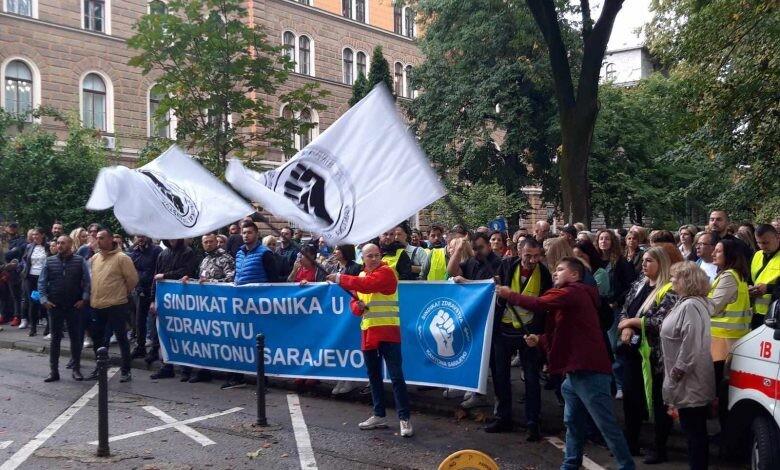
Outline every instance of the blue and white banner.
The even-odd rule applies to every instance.
[[[303,287],[289,284],[265,284],[241,286],[163,281],[157,287],[158,329],[164,361],[176,364],[226,371],[255,374],[257,365],[256,335],[265,334],[264,364],[267,376],[345,380],[367,380],[361,345],[360,317],[353,315],[350,309],[350,297],[338,286],[327,283],[314,283]],[[403,369],[407,383],[456,388],[484,393],[486,388],[494,309],[494,285],[490,280],[456,285],[449,282],[402,282],[399,286],[402,338]]]

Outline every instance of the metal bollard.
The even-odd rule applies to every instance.
[[[108,355],[108,348],[102,347],[97,350],[98,391],[98,444],[96,456],[101,457],[106,457],[110,456],[109,444],[108,415],[108,385],[107,374],[109,362]]]
[[[264,355],[265,335],[261,333],[256,336],[257,360],[257,380],[256,384],[257,404],[257,418],[256,425],[261,426],[267,426],[268,424],[266,413],[266,404],[265,395],[266,391],[264,365]]]

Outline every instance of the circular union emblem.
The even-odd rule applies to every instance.
[[[315,224],[319,226],[326,239],[340,239],[350,232],[354,221],[355,196],[353,183],[350,174],[330,152],[321,147],[310,145],[300,152],[297,157],[276,171],[269,187],[276,192],[281,192],[312,218]]]
[[[448,298],[437,298],[428,303],[424,308],[418,318],[415,330],[418,341],[426,356],[434,363],[444,368],[451,369],[457,368],[464,364],[470,354],[473,343],[473,335],[471,329],[466,321],[460,306],[456,301]]]
[[[186,227],[191,228],[196,224],[199,216],[199,209],[191,197],[180,187],[169,180],[160,172],[143,169],[137,169],[139,173],[147,177],[146,181],[161,204],[176,220]]]

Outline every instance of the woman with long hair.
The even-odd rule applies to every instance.
[[[549,270],[554,271],[558,263],[562,258],[575,256],[574,252],[569,244],[568,240],[565,238],[559,237],[552,240],[549,244],[546,253],[546,263]]]
[[[665,403],[677,411],[681,426],[687,437],[689,469],[694,470],[708,469],[709,443],[706,424],[710,409],[710,402],[716,397],[714,374],[710,356],[711,342],[711,329],[710,318],[714,307],[707,297],[710,286],[708,276],[694,262],[686,261],[674,265],[671,270],[673,290],[681,297],[661,326],[660,338],[663,353],[664,371],[663,396]]]
[[[677,300],[670,281],[670,269],[671,265],[667,251],[662,247],[652,247],[644,253],[642,265],[644,276],[634,283],[619,317],[619,326],[621,345],[618,349],[618,355],[624,359],[624,372],[623,383],[626,435],[629,445],[633,452],[638,452],[641,424],[646,411],[651,409],[655,424],[654,449],[646,455],[645,464],[652,464],[666,462],[666,444],[672,425],[672,419],[666,412],[662,397],[663,367],[659,335],[660,329],[664,319]],[[641,343],[644,339],[650,347],[650,356],[643,358],[640,352]],[[648,380],[652,382],[650,397],[646,393]]]
[[[47,258],[50,254],[49,246],[45,239],[45,234],[44,229],[39,226],[31,230],[31,241],[28,245],[22,258],[24,265],[22,274],[24,297],[27,301],[27,320],[23,320],[19,328],[26,328],[29,324],[29,336],[36,336],[40,310],[40,305],[38,301],[30,298],[33,291],[37,292],[38,278],[42,270]],[[48,331],[48,324],[46,328]]]
[[[87,243],[88,237],[88,233],[83,227],[79,227],[71,231],[69,235],[72,241],[73,245],[72,250],[75,254],[81,246]]]
[[[697,259],[695,251],[694,239],[698,231],[696,227],[691,225],[683,225],[678,229],[679,243],[678,248],[682,256],[687,260],[694,261]]]

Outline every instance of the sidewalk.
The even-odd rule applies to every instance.
[[[420,412],[462,419],[473,419],[475,427],[481,427],[486,419],[493,418],[493,397],[492,382],[488,382],[488,394],[484,406],[478,407],[466,412],[459,407],[462,398],[443,398],[442,388],[420,387],[413,385],[408,386],[410,400],[412,409]],[[49,341],[42,337],[43,328],[39,327],[37,337],[28,337],[29,329],[20,329],[7,325],[0,325],[0,349],[17,349],[41,354],[40,361],[48,361]],[[563,410],[552,391],[542,390],[542,430],[544,434],[557,435],[563,431]],[[524,396],[524,385],[521,379],[521,368],[512,368],[513,376],[512,382],[513,392],[513,420],[520,431],[525,427],[524,406],[520,401]],[[66,333],[61,344],[60,372],[67,381],[70,376],[64,368],[70,353],[70,344]],[[306,392],[330,398],[334,383],[326,381],[312,388],[307,388]],[[339,399],[370,403],[370,395],[360,395],[359,389],[344,395],[339,395]],[[288,379],[276,379],[271,377],[268,384],[273,387],[295,390],[296,386]],[[110,345],[109,354],[113,365],[119,365],[119,345]],[[95,361],[94,351],[89,348],[82,351],[82,360]],[[146,363],[141,359],[134,359],[131,366],[136,369],[147,369]],[[388,403],[393,403],[392,395],[388,386]],[[85,375],[91,370],[90,366],[81,368]],[[254,376],[247,376],[248,381],[255,383]],[[153,369],[159,368],[160,362],[151,365]]]

